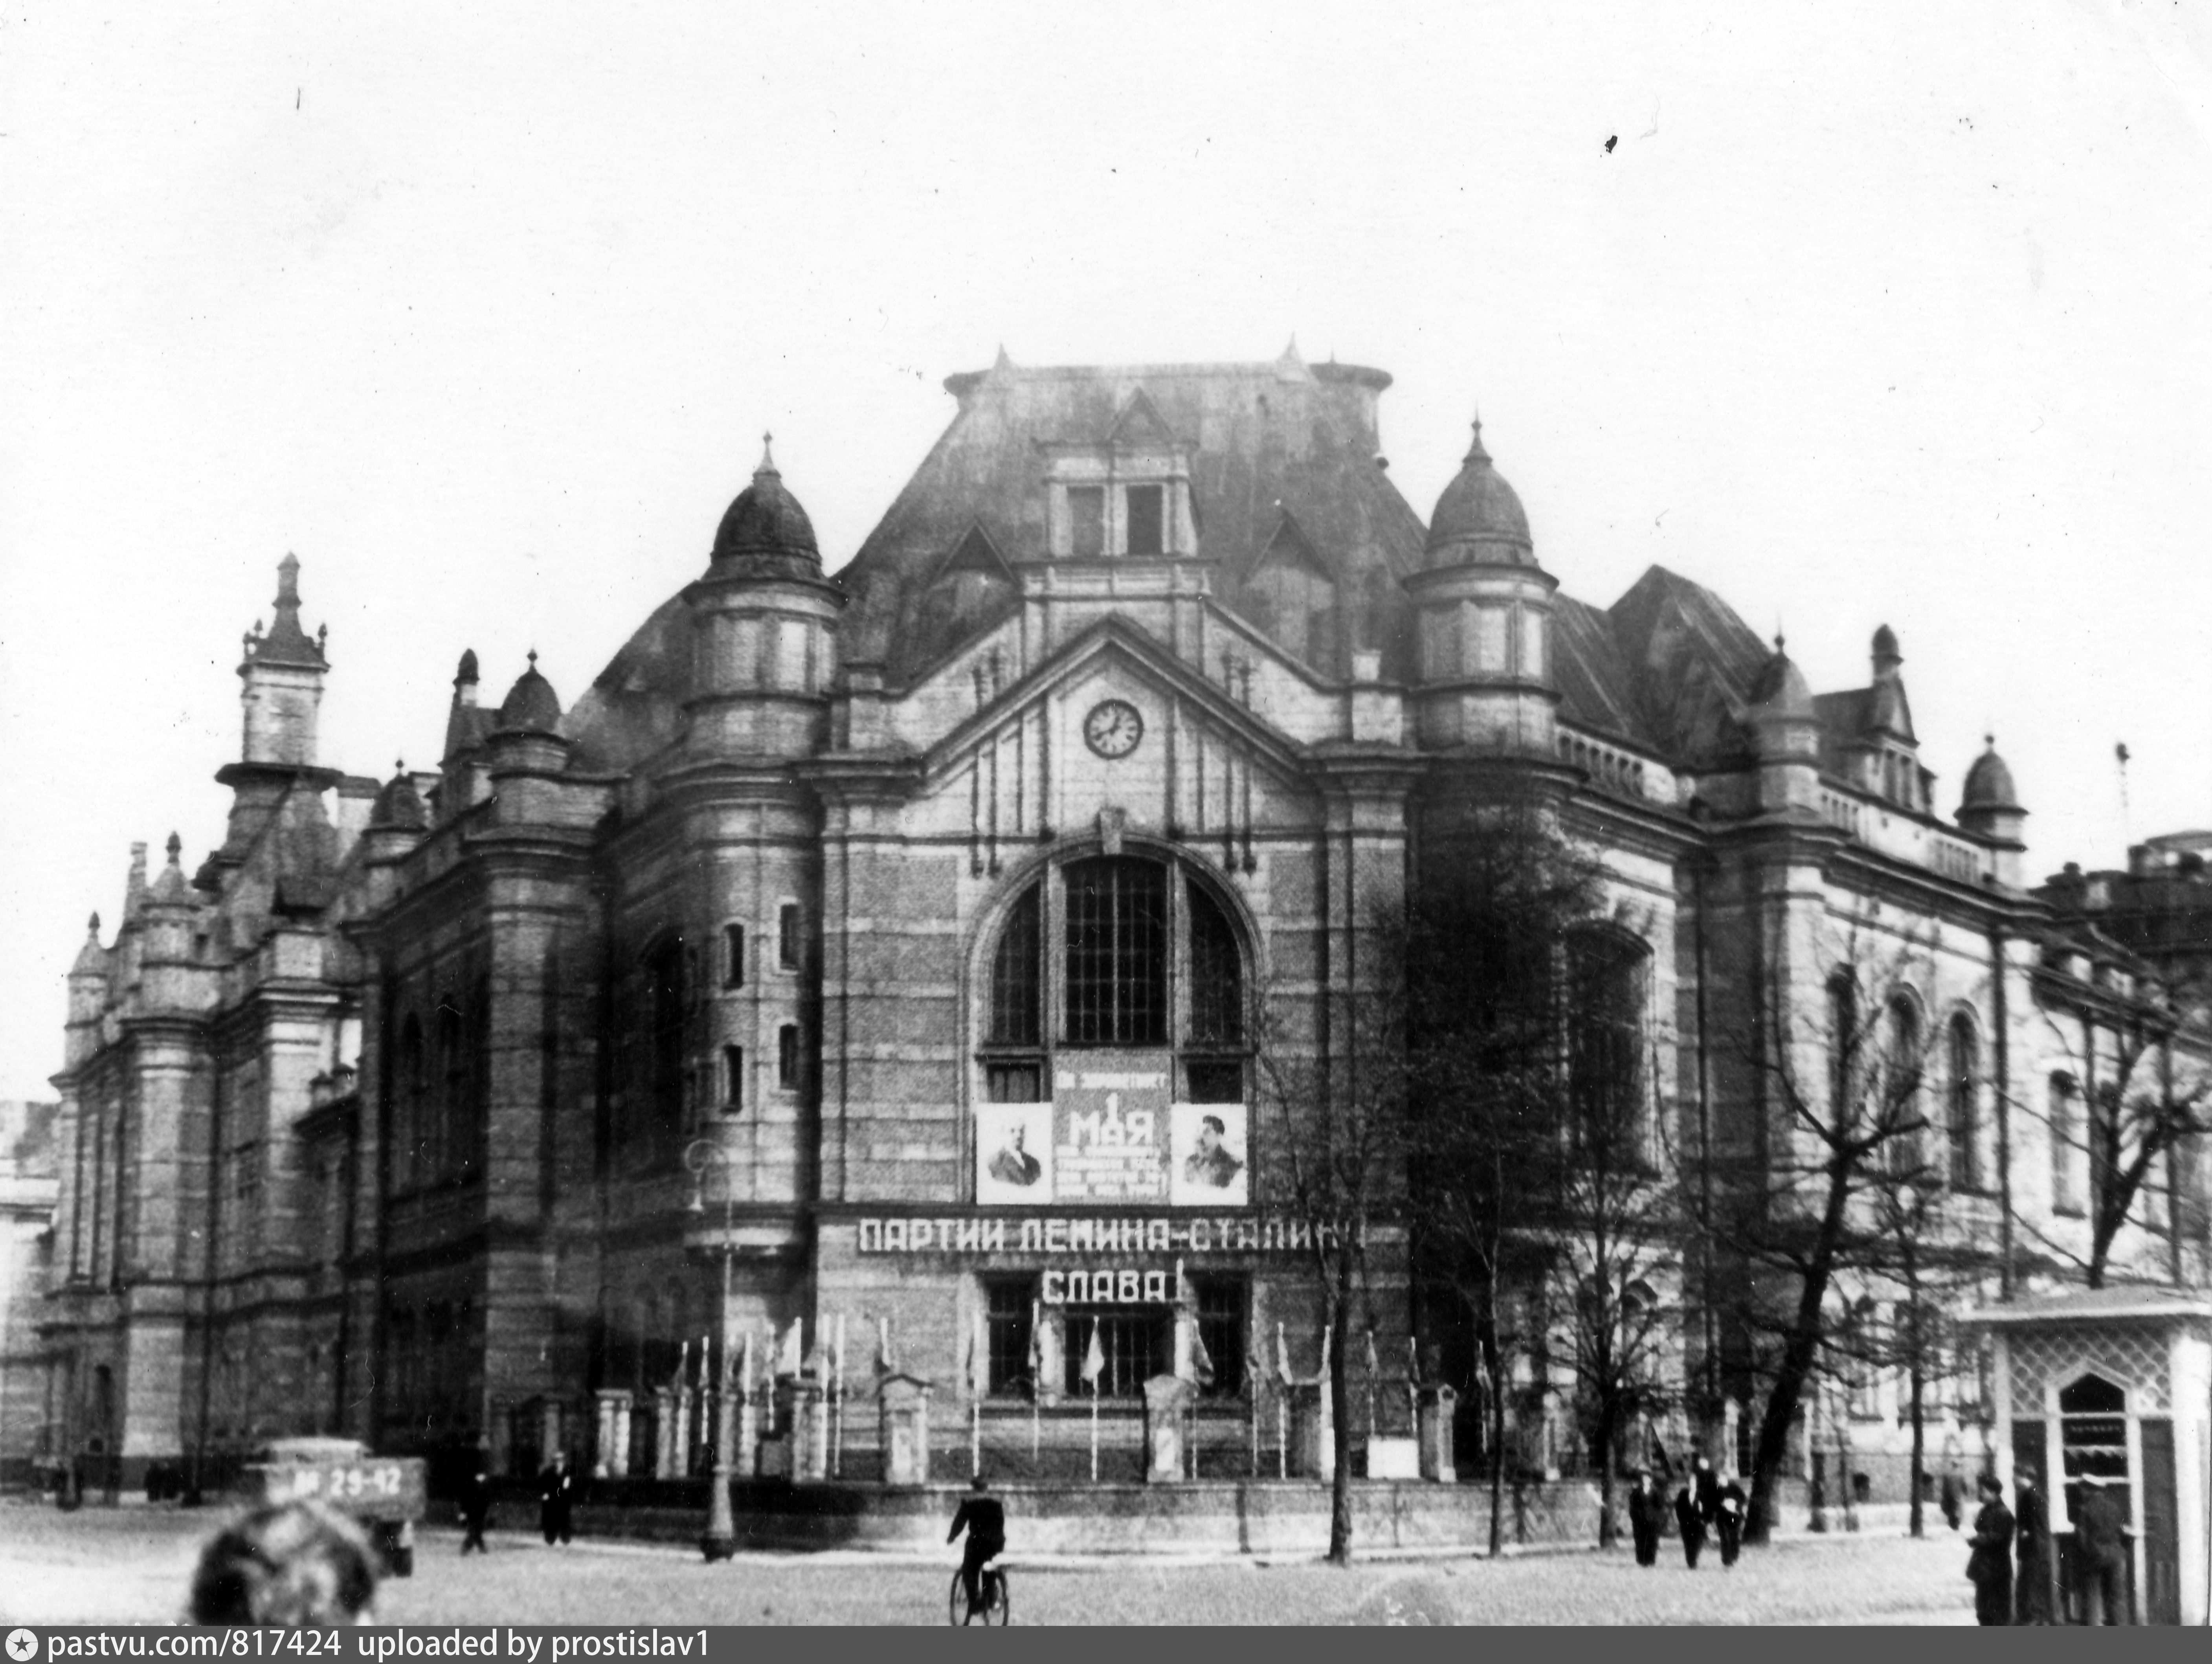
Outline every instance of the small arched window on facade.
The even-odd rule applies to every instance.
[[[426,1158],[431,1175],[441,1178],[450,1176],[465,1166],[465,1129],[471,1120],[471,1060],[465,1018],[451,994],[441,998],[436,1019],[440,1090]]]
[[[2046,1102],[2049,1157],[2051,1174],[2051,1205],[2055,1213],[2077,1217],[2081,1212],[2081,1193],[2076,1181],[2077,1152],[2081,1139],[2079,1087],[2073,1076],[2062,1072],[2053,1073],[2049,1078]]]
[[[1924,1168],[1923,1080],[1924,1063],[1918,1009],[1910,998],[1899,994],[1891,1002],[1880,1101],[1875,1107],[1881,1126],[1891,1131],[1886,1147],[1891,1171],[1900,1177],[1919,1175]]]
[[[1872,1297],[1861,1297],[1851,1308],[1847,1333],[1846,1377],[1850,1383],[1850,1412],[1855,1418],[1873,1418],[1881,1415],[1881,1354],[1883,1339],[1880,1312]]]
[[[1832,1126],[1842,1127],[1857,1114],[1858,1055],[1862,1038],[1858,1031],[1856,986],[1848,973],[1839,973],[1831,978],[1827,988],[1830,1114]]]
[[[429,1115],[428,1066],[422,1025],[418,1017],[410,1012],[403,1024],[398,1066],[399,1102],[393,1152],[393,1169],[403,1186],[410,1188],[422,1181],[425,1173],[424,1155]]]
[[[1949,1027],[1948,1060],[1949,1094],[1948,1135],[1950,1184],[1960,1191],[1978,1192],[1983,1188],[1980,1169],[1979,1082],[1978,1042],[1972,1020],[1961,1011],[1954,1017]]]
[[[647,1028],[645,1133],[653,1159],[671,1155],[685,1121],[688,1011],[685,948],[681,936],[672,936],[654,945],[645,960],[645,1002]]]

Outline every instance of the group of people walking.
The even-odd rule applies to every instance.
[[[1696,1569],[1710,1533],[1718,1537],[1723,1566],[1734,1566],[1740,1554],[1747,1504],[1746,1494],[1733,1473],[1724,1480],[1716,1474],[1709,1460],[1699,1455],[1686,1484],[1679,1489],[1671,1505],[1688,1569]],[[1638,1564],[1648,1567],[1656,1564],[1668,1505],[1648,1468],[1638,1468],[1628,1500],[1628,1511]]]

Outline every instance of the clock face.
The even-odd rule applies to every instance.
[[[1085,719],[1083,731],[1087,745],[1099,756],[1111,760],[1127,756],[1140,742],[1144,732],[1141,714],[1132,705],[1121,700],[1107,700],[1096,706]]]

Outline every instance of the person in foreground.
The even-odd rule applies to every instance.
[[[368,1624],[379,1576],[377,1552],[358,1525],[317,1503],[296,1502],[258,1509],[219,1531],[205,1546],[192,1580],[190,1610],[192,1623],[205,1626],[319,1627]]]
[[[957,1540],[964,1528],[969,1535],[963,1556],[962,1576],[968,1609],[972,1614],[980,1608],[980,1577],[985,1565],[1002,1554],[1006,1546],[1004,1506],[988,1492],[988,1480],[979,1473],[973,1479],[971,1495],[962,1502],[948,1532],[947,1543]]]
[[[1977,1483],[1981,1503],[1974,1519],[1967,1576],[1975,1584],[1977,1622],[1984,1626],[2008,1626],[2012,1618],[2014,1584],[2012,1552],[2015,1527],[2014,1515],[2003,1501],[2003,1483],[1993,1473],[1984,1473]]]

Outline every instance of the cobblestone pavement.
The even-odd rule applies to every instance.
[[[1105,1559],[1010,1563],[1016,1624],[1971,1624],[1963,1542],[1942,1528],[1923,1543],[1887,1533],[1784,1540],[1723,1571],[1711,1555],[1695,1574],[1685,1570],[1674,1543],[1656,1569],[1638,1569],[1626,1552],[1538,1554],[1501,1560],[1366,1561],[1344,1571],[1300,1563]],[[599,1541],[551,1550],[524,1534],[494,1531],[490,1556],[459,1558],[458,1532],[424,1530],[413,1578],[386,1580],[377,1612],[385,1623],[925,1624],[943,1624],[954,1553],[936,1561],[859,1554],[749,1556],[711,1568],[687,1550]],[[166,1622],[178,1618],[197,1549],[220,1515],[164,1508],[88,1509],[73,1515],[13,1502],[0,1505],[0,1623]]]

